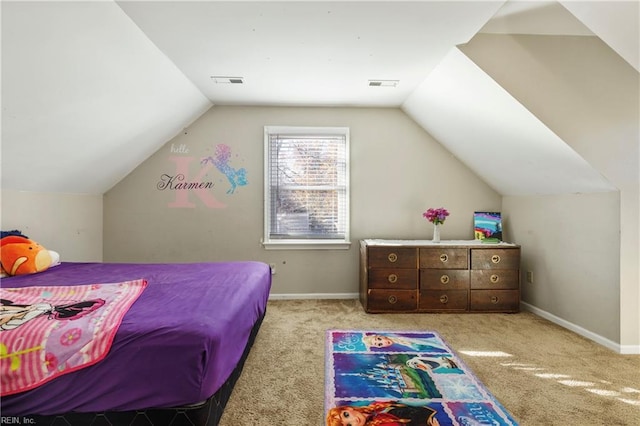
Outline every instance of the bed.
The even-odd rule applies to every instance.
[[[40,273],[2,278],[1,283],[2,290],[38,286],[79,286],[96,283],[114,283],[132,280],[145,280],[146,286],[123,316],[108,352],[104,358],[92,365],[59,376],[30,390],[1,397],[3,416],[27,416],[36,424],[66,424],[91,424],[98,418],[105,424],[198,425],[217,425],[264,317],[271,285],[271,272],[269,266],[261,262],[243,261],[237,262],[164,264],[86,263],[65,262]]]

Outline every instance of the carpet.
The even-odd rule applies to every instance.
[[[325,361],[325,416],[327,426],[346,425],[490,425],[518,425],[513,418],[486,388],[439,335],[432,331],[376,331],[328,330],[326,334]]]

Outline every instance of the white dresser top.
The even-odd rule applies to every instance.
[[[508,246],[512,247],[518,245],[511,243],[504,242],[492,243],[483,243],[482,240],[442,240],[438,244],[430,240],[403,240],[381,239],[365,239],[364,242],[370,246],[392,246],[396,245],[401,246],[472,246]]]

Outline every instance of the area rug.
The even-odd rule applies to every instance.
[[[441,337],[434,331],[376,331],[328,330],[326,334],[325,399],[325,414],[327,426],[362,425],[500,425],[518,425],[515,420],[475,376]]]

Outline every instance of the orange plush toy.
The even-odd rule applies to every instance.
[[[35,273],[44,271],[50,267],[59,263],[59,257],[58,253],[46,249],[35,241],[29,239],[22,235],[9,235],[0,239],[0,264],[2,268],[2,275],[22,275]]]

